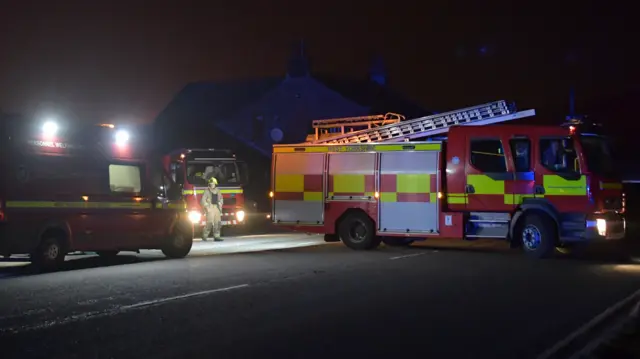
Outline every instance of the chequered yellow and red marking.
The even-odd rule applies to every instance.
[[[435,202],[437,199],[437,176],[434,174],[382,174],[380,177],[380,202]]]
[[[369,175],[359,174],[335,174],[329,175],[328,188],[328,195],[330,199],[335,196],[346,197],[374,197],[375,191],[375,178],[373,174]]]
[[[534,194],[535,181],[531,180],[495,180],[485,175],[467,175],[467,184],[474,186],[475,192],[471,194],[459,193],[447,193],[447,199],[450,204],[467,204],[471,206],[484,206],[498,209],[502,207],[507,207],[522,204],[525,199],[530,198],[545,198],[549,200],[553,203],[576,202],[586,198],[587,193],[586,188],[586,177],[584,176],[577,180],[568,180],[556,175],[544,175],[543,179],[545,194]]]
[[[300,201],[323,201],[323,178],[322,174],[280,174],[275,176],[275,184],[274,199],[277,200]]]

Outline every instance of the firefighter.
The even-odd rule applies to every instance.
[[[201,204],[206,216],[206,221],[205,226],[203,229],[203,241],[207,240],[212,226],[213,228],[213,233],[214,241],[223,241],[220,237],[221,233],[221,216],[223,204],[223,199],[222,194],[217,187],[218,182],[215,177],[211,177],[208,181],[208,186],[203,195],[201,200]]]

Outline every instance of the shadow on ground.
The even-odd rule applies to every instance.
[[[168,258],[144,258],[138,257],[133,254],[129,255],[125,254],[121,254],[112,258],[104,258],[97,256],[89,256],[70,260],[74,255],[67,256],[67,260],[54,272],[61,272],[86,269],[98,268],[134,264],[164,260]],[[37,266],[30,264],[26,264],[0,268],[0,275],[7,277],[23,276],[45,274]],[[24,262],[24,259],[12,259],[2,260],[2,262]]]

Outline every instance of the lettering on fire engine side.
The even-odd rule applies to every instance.
[[[33,140],[29,140],[27,144],[38,147],[58,148],[65,149],[72,149],[81,148],[81,146],[76,145],[63,142],[49,141]]]
[[[350,146],[338,146],[334,148],[335,153],[336,152],[370,152],[375,150],[375,147],[372,145],[354,145]]]

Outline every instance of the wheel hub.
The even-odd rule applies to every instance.
[[[45,256],[50,260],[54,260],[59,256],[60,252],[60,248],[56,245],[52,245],[48,246],[45,252]]]
[[[523,229],[522,238],[524,247],[528,250],[534,250],[538,248],[541,242],[541,235],[540,231],[536,226],[532,225],[528,225]]]
[[[173,241],[175,247],[182,247],[184,241],[183,237],[179,235],[175,235]]]
[[[350,230],[350,235],[352,239],[356,242],[361,242],[365,240],[366,239],[367,231],[366,226],[363,224],[365,223],[357,222],[352,225],[352,226]]]

